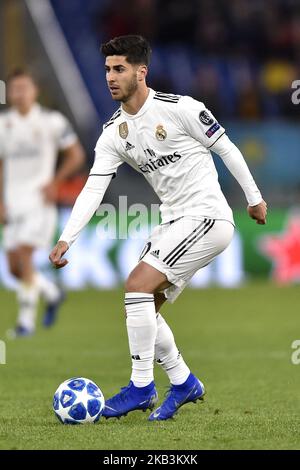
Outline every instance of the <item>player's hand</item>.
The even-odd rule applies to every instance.
[[[58,189],[58,185],[56,181],[54,179],[53,181],[49,183],[45,186],[42,188],[42,192],[44,199],[45,202],[48,203],[54,203],[57,201]]]
[[[55,246],[51,252],[49,256],[49,259],[56,269],[62,268],[68,264],[68,260],[62,257],[66,252],[68,250],[69,246],[66,241],[59,241]]]
[[[3,203],[0,200],[0,224],[4,225],[5,224],[7,220],[5,207]]]
[[[267,209],[267,205],[265,201],[263,199],[262,202],[255,206],[248,206],[247,210],[250,217],[255,220],[257,224],[266,224]]]

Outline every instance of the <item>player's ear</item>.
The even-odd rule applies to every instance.
[[[37,99],[39,97],[40,93],[39,85],[38,84],[35,80],[31,79],[31,89],[32,97],[33,95],[34,99]]]
[[[147,75],[148,69],[146,65],[140,65],[137,70],[137,77],[139,81],[145,80],[145,79]]]

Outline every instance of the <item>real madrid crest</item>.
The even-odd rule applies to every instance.
[[[156,127],[156,131],[155,135],[157,139],[157,140],[162,141],[166,139],[167,135],[167,133],[163,126],[164,125],[159,125]]]
[[[126,139],[128,135],[129,131],[128,132],[128,127],[127,122],[124,122],[119,125],[119,134],[121,138]]]

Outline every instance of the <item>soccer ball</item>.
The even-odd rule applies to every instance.
[[[53,398],[53,409],[60,422],[64,424],[72,424],[95,423],[99,420],[103,411],[105,403],[104,397],[99,387],[92,381],[88,379],[80,377],[81,378],[71,378],[63,382],[56,391]]]

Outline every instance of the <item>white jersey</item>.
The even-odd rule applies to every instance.
[[[58,150],[64,150],[78,140],[68,121],[61,113],[43,108],[39,104],[35,104],[27,115],[22,116],[14,108],[0,114],[0,157],[4,162],[4,201],[8,217],[13,217],[39,209],[45,205],[41,189],[53,179],[55,173]]]
[[[90,174],[106,174],[115,173],[119,165],[126,162],[142,174],[150,184],[162,202],[160,209],[163,223],[185,215],[197,215],[217,219],[222,219],[233,221],[232,212],[221,190],[216,169],[209,149],[226,132],[202,103],[187,96],[170,95],[150,90],[148,98],[137,114],[129,115],[121,108],[116,112],[110,121],[104,125],[104,130],[97,143],[95,150],[96,154],[95,162]]]
[[[220,188],[218,177],[211,153],[210,148],[220,155],[225,164],[244,190],[249,205],[254,206],[263,200],[240,151],[227,137],[224,129],[202,103],[195,100],[190,97],[165,94],[150,89],[148,97],[137,114],[130,115],[120,108],[104,126],[103,131],[95,147],[95,160],[86,184],[76,202],[69,220],[60,238],[71,245],[97,209],[112,178],[121,164],[125,162],[144,175],[162,202],[160,207],[163,224],[183,216],[204,217],[215,220],[222,219],[233,223],[232,212]]]

